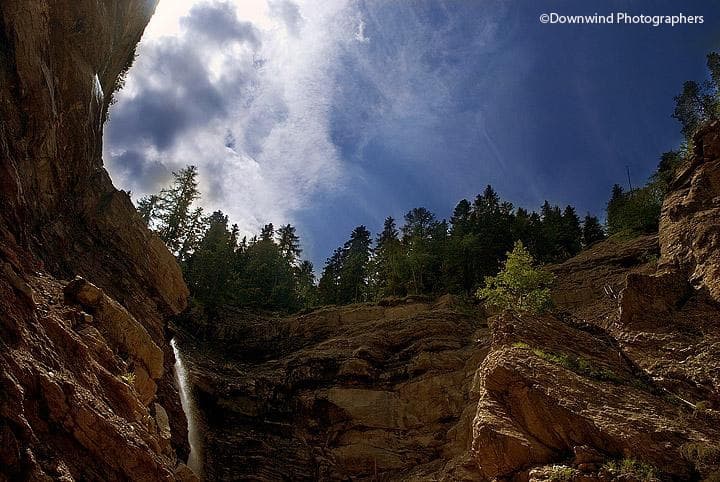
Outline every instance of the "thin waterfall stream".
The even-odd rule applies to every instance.
[[[190,450],[187,462],[187,466],[200,476],[202,475],[202,459],[201,455],[202,447],[202,440],[197,425],[197,413],[186,369],[183,363],[182,357],[174,337],[171,342],[175,358],[175,374],[179,389],[182,408],[187,418],[188,430],[188,439]]]

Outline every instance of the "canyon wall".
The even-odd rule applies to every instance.
[[[487,315],[477,306],[453,298],[388,300],[383,303],[324,309],[289,318],[229,312],[214,328],[215,340],[197,339],[191,321],[179,335],[202,420],[206,478],[213,480],[433,480],[552,479],[560,463],[573,480],[612,480],[621,477],[605,464],[615,459],[635,460],[672,479],[720,478],[720,362],[720,236],[720,128],[714,123],[695,136],[694,154],[679,171],[663,207],[659,236],[602,242],[552,270],[559,276],[553,294],[558,309],[544,316]],[[175,386],[167,318],[184,310],[188,293],[176,263],[161,241],[144,227],[127,194],[114,188],[102,164],[102,127],[115,88],[155,7],[156,0],[7,0],[0,3],[0,480],[67,480],[114,481],[197,480],[183,462],[188,454],[186,423]]]
[[[720,243],[720,126],[713,124],[695,136],[695,153],[678,172],[663,207],[659,235],[607,239],[562,264],[550,266],[557,279],[552,292],[556,308],[543,316],[503,314],[489,317],[476,305],[447,296],[439,300],[386,300],[381,303],[321,309],[305,315],[285,318],[230,312],[213,326],[216,332],[204,343],[187,334],[182,340],[189,350],[190,370],[199,404],[204,415],[206,463],[214,480],[508,480],[716,480],[720,475],[720,314],[717,271]]]
[[[160,240],[148,231],[134,209],[127,194],[114,188],[102,163],[102,131],[113,91],[134,57],[135,48],[155,7],[156,0],[7,0],[0,4],[0,386],[0,480],[167,480],[192,477],[178,461],[187,455],[185,423],[172,375],[173,357],[165,327],[167,317],[185,309],[187,291],[177,264]]]

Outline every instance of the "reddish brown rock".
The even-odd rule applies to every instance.
[[[670,187],[670,191],[663,204],[660,227],[661,269],[680,271],[697,287],[705,287],[716,301],[720,301],[720,125],[716,122],[704,128],[694,137],[694,154],[681,168]]]
[[[483,312],[446,298],[436,305],[425,300],[322,309],[307,315],[280,319],[254,318],[235,315],[215,324],[215,329],[223,332],[227,341],[204,344],[200,352],[181,342],[204,420],[206,473],[210,480],[235,480],[254,477],[260,480],[369,480],[377,477],[383,480],[478,480],[479,473],[469,457],[472,418],[477,397],[472,391],[473,376],[487,350],[488,333]]]
[[[136,213],[127,194],[115,189],[102,165],[102,127],[119,74],[130,65],[136,45],[156,5],[156,0],[129,0],[121,2],[80,0],[11,0],[0,2],[0,231],[0,435],[4,447],[0,453],[0,480],[165,480],[174,478],[175,451],[187,455],[185,423],[172,377],[172,353],[165,338],[166,317],[182,311],[188,293],[175,260],[157,237],[149,232]],[[88,297],[84,308],[64,305],[61,285],[79,274],[104,293],[100,305]],[[170,416],[173,450],[163,454],[161,437],[146,407],[156,394]]]

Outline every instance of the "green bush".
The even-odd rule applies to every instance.
[[[660,471],[655,467],[649,464],[645,463],[629,458],[625,458],[620,460],[607,462],[603,466],[604,469],[615,477],[633,478],[644,482],[655,482],[660,480]]]
[[[128,372],[121,375],[120,374],[120,379],[127,384],[134,387],[134,383],[136,379],[136,376],[134,372]]]
[[[507,310],[523,312],[541,313],[552,306],[550,287],[554,280],[554,275],[536,266],[533,257],[520,241],[516,241],[512,251],[507,253],[507,257],[502,269],[497,276],[485,278],[485,287],[478,290],[476,294],[487,306]]]
[[[553,465],[548,475],[551,481],[556,482],[564,482],[573,480],[574,476],[578,474],[578,470],[568,466],[562,465]]]
[[[613,197],[608,204],[607,211],[608,232],[612,235],[623,232],[628,232],[633,234],[655,232],[658,228],[660,213],[665,192],[661,187],[654,183],[650,183],[645,187],[628,192],[613,193]]]

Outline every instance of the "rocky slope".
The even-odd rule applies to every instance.
[[[190,476],[182,465],[176,476],[177,461],[187,455],[186,428],[172,374],[173,356],[166,339],[166,318],[185,309],[187,291],[176,263],[161,241],[146,230],[125,193],[115,189],[102,165],[102,127],[117,79],[133,58],[134,49],[154,9],[156,1],[12,0],[0,2],[0,385],[0,480],[170,480]]]
[[[212,480],[657,480],[717,480],[720,476],[720,310],[717,272],[720,193],[720,127],[714,125],[697,135],[695,155],[679,173],[664,204],[659,236],[605,240],[563,264],[550,267],[558,277],[553,292],[556,310],[544,316],[506,314],[487,318],[479,309],[448,297],[438,300],[389,300],[382,304],[327,308],[295,318],[264,318],[241,313],[230,314],[215,327],[211,340],[192,348],[193,336],[184,338],[197,399],[203,416],[206,471]]]

